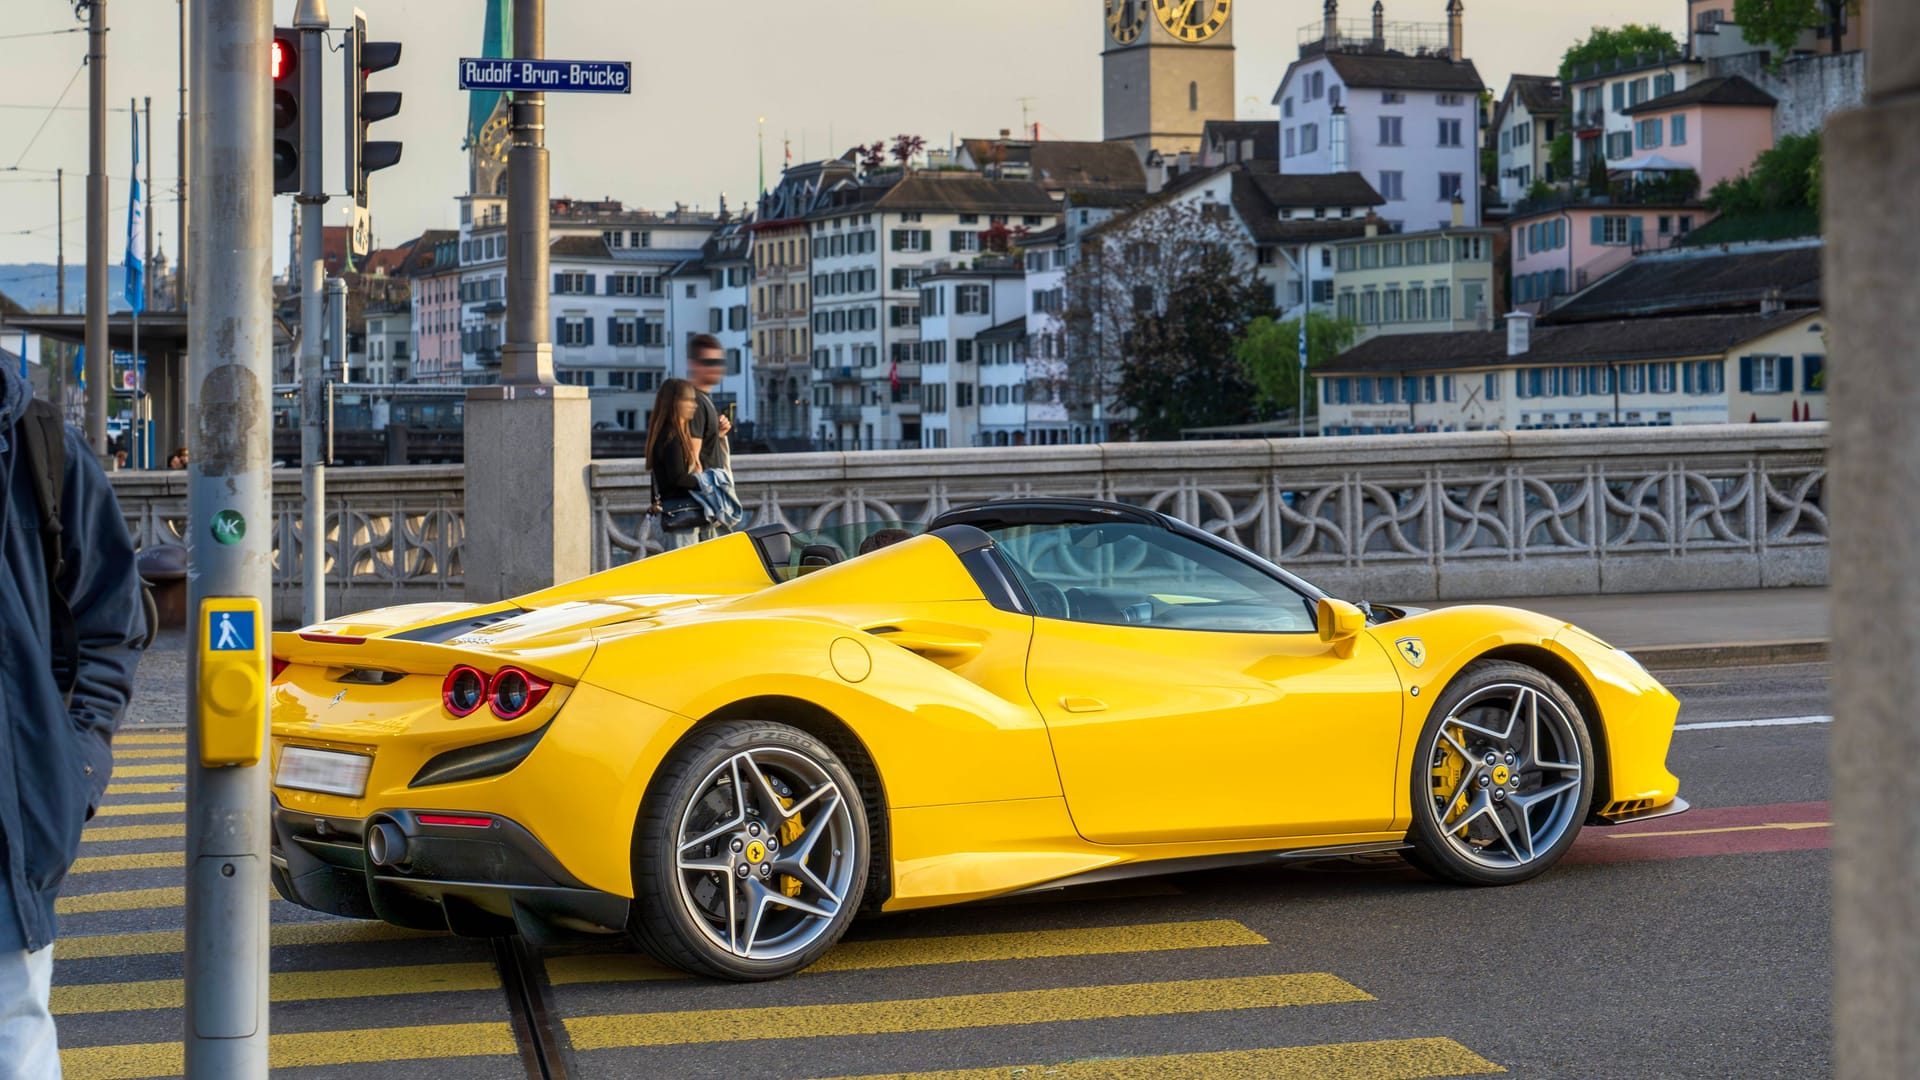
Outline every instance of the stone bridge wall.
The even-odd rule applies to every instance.
[[[1363,599],[1415,601],[1824,584],[1828,575],[1824,423],[1559,431],[1458,433],[1317,439],[743,456],[735,460],[738,488],[755,522],[785,522],[801,529],[875,518],[922,523],[951,507],[1000,496],[1045,494],[1114,499],[1162,510],[1273,558],[1337,594]],[[394,603],[460,598],[465,505],[459,466],[331,470],[329,476],[330,612],[358,610]],[[590,465],[595,514],[595,565],[604,569],[659,549],[644,519],[649,489],[643,462],[614,461]],[[183,478],[129,473],[116,476],[124,508],[142,544],[180,540],[187,510]],[[276,476],[276,611],[297,618],[300,498],[296,471]]]

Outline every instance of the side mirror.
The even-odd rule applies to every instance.
[[[1352,655],[1355,639],[1366,627],[1367,616],[1361,609],[1345,601],[1332,598],[1323,598],[1318,603],[1316,611],[1317,632],[1321,640],[1334,646],[1335,654],[1344,658]]]

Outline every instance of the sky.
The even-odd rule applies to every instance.
[[[755,195],[762,142],[769,179],[776,177],[788,143],[796,161],[836,154],[852,144],[912,131],[936,146],[1038,121],[1043,138],[1096,139],[1101,135],[1102,0],[547,0],[548,57],[632,61],[636,86],[631,96],[547,95],[553,194],[621,200],[632,208],[715,207],[724,192],[733,207]],[[0,263],[52,262],[56,248],[54,168],[65,169],[66,255],[73,262],[85,259],[86,90],[84,33],[48,33],[76,28],[70,0],[5,0],[9,16],[0,37],[0,219]],[[405,160],[373,177],[375,235],[382,246],[403,242],[427,228],[457,228],[456,196],[466,189],[465,96],[456,85],[456,60],[480,52],[483,0],[359,0],[375,38],[403,41],[403,63],[370,84],[405,93],[402,115],[376,126],[374,137],[404,142]],[[161,247],[173,251],[178,0],[112,0],[108,56],[110,221],[109,252],[117,263],[123,248],[131,154],[129,98],[153,97],[154,219]],[[1654,22],[1684,37],[1685,0],[1466,0],[1466,53],[1497,94],[1512,73],[1551,73],[1564,49],[1595,26]],[[1322,0],[1238,0],[1234,7],[1239,116],[1273,118],[1272,93],[1297,51],[1301,27],[1320,23]],[[1445,0],[1387,0],[1389,21],[1444,22]],[[338,112],[329,102],[326,168],[330,186],[339,189]],[[285,263],[290,199],[279,198],[274,229],[280,265]],[[1342,19],[1366,20],[1369,0],[1345,0]],[[352,0],[327,5],[335,27],[351,22]],[[290,24],[295,0],[273,0],[277,23]]]

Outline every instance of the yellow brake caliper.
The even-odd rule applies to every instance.
[[[1435,799],[1445,799],[1457,790],[1469,767],[1469,763],[1452,744],[1444,740],[1437,740],[1436,745],[1441,752],[1442,759],[1432,765],[1432,791]],[[1443,824],[1450,824],[1465,813],[1469,805],[1469,797],[1463,792],[1441,815]],[[1464,742],[1464,734],[1457,726],[1450,733],[1456,739]]]
[[[797,841],[804,832],[804,824],[802,815],[797,815],[787,820],[780,830],[779,839],[783,849]],[[789,897],[798,897],[802,889],[802,883],[798,878],[783,874],[780,878],[780,887],[783,894]],[[780,796],[783,809],[793,806],[794,799],[788,796]]]

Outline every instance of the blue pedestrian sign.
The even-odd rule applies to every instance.
[[[459,89],[471,91],[528,91],[626,94],[631,92],[631,63],[622,61],[525,60],[486,58],[461,58],[459,62]]]
[[[252,611],[209,611],[207,631],[210,651],[218,652],[227,651],[250,652],[254,650],[255,632],[255,617]]]

